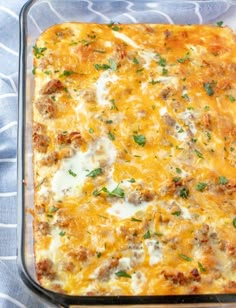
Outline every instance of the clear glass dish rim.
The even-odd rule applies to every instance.
[[[27,31],[26,21],[29,10],[39,0],[28,0],[22,8],[19,21],[20,27],[19,79],[18,102],[18,136],[17,157],[18,201],[18,215],[17,238],[17,264],[19,273],[21,278],[27,287],[37,295],[51,303],[65,307],[72,305],[91,305],[89,306],[110,305],[136,305],[146,307],[150,305],[154,306],[171,307],[182,303],[181,307],[194,307],[190,304],[200,305],[203,307],[214,307],[210,304],[218,304],[227,306],[236,303],[236,294],[219,294],[175,295],[151,296],[72,296],[53,292],[40,286],[38,282],[31,277],[26,266],[24,249],[25,237],[25,205],[24,201],[25,191],[24,177],[25,145],[24,134],[25,128],[26,96],[26,59],[27,53],[26,49]],[[176,3],[177,0],[168,0],[169,3]],[[204,0],[196,0],[190,2],[204,2]],[[235,4],[235,2],[228,0],[228,3]],[[99,0],[92,0],[95,2],[99,2]],[[217,0],[213,0],[210,2],[217,2]],[[154,2],[154,0],[149,1]]]

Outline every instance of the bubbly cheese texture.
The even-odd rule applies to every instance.
[[[36,273],[42,287],[71,295],[145,295],[231,293],[236,293],[236,67],[236,37],[228,27],[185,25],[168,25],[140,24],[132,25],[118,24],[103,25],[93,24],[67,23],[50,27],[39,37],[33,50],[34,56],[35,92],[33,104],[33,144],[35,217],[34,222]]]

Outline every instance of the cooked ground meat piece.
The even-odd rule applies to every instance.
[[[38,152],[45,153],[47,152],[47,147],[48,149],[50,139],[49,138],[48,136],[35,133],[33,135],[33,144],[35,148]]]
[[[35,106],[39,113],[45,118],[52,119],[50,118],[55,118],[56,114],[56,105],[54,101],[49,97],[45,96],[41,96],[35,103]]]
[[[64,86],[61,81],[57,79],[52,79],[54,80],[51,80],[44,85],[41,90],[40,93],[44,95],[49,94],[51,94],[59,91],[63,89],[64,87]]]
[[[36,269],[37,275],[39,276],[39,280],[42,276],[44,276],[51,280],[51,279],[55,278],[56,274],[56,273],[53,268],[53,263],[49,258],[42,260],[37,263],[36,265]]]

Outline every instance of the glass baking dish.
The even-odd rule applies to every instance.
[[[157,0],[144,1],[140,0],[113,0],[109,1],[91,0],[33,0],[27,2],[22,10],[20,18],[20,59],[19,82],[19,115],[18,138],[18,264],[20,275],[27,286],[36,294],[47,301],[63,307],[86,305],[107,305],[112,306],[121,305],[137,307],[236,307],[236,294],[220,294],[198,295],[169,296],[69,296],[52,292],[41,287],[36,280],[33,245],[33,217],[30,213],[34,206],[33,199],[32,146],[31,142],[32,124],[32,101],[34,85],[32,70],[32,48],[39,34],[52,25],[70,21],[75,21],[87,23],[108,23],[112,21],[122,23],[162,23],[185,24],[214,24],[218,21],[222,21],[233,29],[236,29],[236,1],[218,0],[187,1],[169,0],[165,1]]]

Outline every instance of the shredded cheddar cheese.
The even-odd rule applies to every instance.
[[[109,25],[65,23],[49,28],[39,37],[33,50],[34,56],[35,92],[33,104],[33,142],[35,219],[34,224],[36,269],[38,280],[43,287],[71,295],[146,295],[236,293],[236,82],[236,53],[235,36],[228,27],[139,24],[133,25]]]

